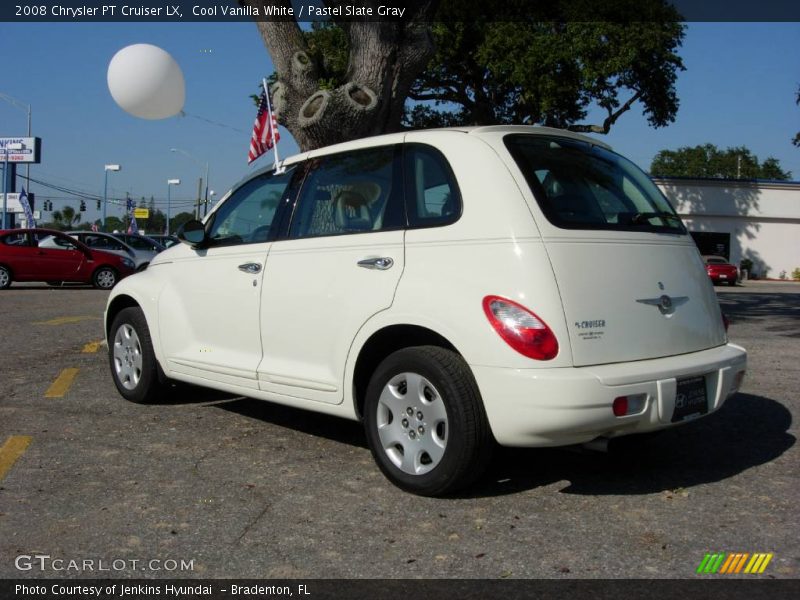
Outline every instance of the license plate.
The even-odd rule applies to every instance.
[[[727,275],[722,274],[718,276],[720,277],[718,278],[723,279],[727,279]]]
[[[674,412],[672,418],[673,423],[683,421],[701,416],[708,413],[708,405],[706,393],[705,377],[701,376],[677,380],[677,386]]]

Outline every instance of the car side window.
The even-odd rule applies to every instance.
[[[397,151],[394,145],[321,157],[311,160],[308,166],[308,172],[292,216],[289,234],[290,238],[299,238],[370,232],[398,228],[403,226],[402,197],[398,178],[400,170],[395,168]]]
[[[52,249],[65,250],[77,250],[77,245],[69,238],[65,236],[53,235],[51,239],[52,243],[47,245]]]
[[[8,234],[2,238],[2,242],[4,245],[15,246],[28,246],[29,244],[27,233],[21,232],[16,233],[12,233]]]
[[[281,203],[291,191],[291,185],[296,173],[296,168],[292,167],[278,176],[271,172],[257,177],[247,182],[235,191],[220,207],[214,214],[209,230],[208,236],[214,246],[247,244],[268,242],[276,237],[275,217]]]
[[[460,216],[462,210],[460,193],[452,171],[444,156],[435,148],[420,144],[406,144],[404,158],[406,202],[409,223],[412,227],[445,225],[456,221]]]

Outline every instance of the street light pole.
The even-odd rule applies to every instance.
[[[208,197],[209,187],[208,177],[209,175],[209,162],[207,161],[204,163],[188,152],[179,148],[171,148],[170,151],[175,153],[179,153],[184,155],[195,162],[200,166],[204,166],[205,192],[203,192],[203,186],[201,181],[198,191],[198,203],[195,212],[195,216],[199,219],[199,209],[200,201],[204,199],[204,203],[205,207],[204,214],[207,214]]]
[[[180,179],[167,179],[168,191],[167,205],[166,226],[166,235],[170,235],[171,202],[171,185],[180,185]]]
[[[105,167],[105,177],[104,190],[103,203],[102,224],[102,228],[104,232],[106,229],[106,225],[107,205],[108,201],[107,198],[108,176],[109,171],[117,172],[121,170],[121,166],[117,164],[106,164]]]

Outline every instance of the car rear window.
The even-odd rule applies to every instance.
[[[568,229],[604,229],[685,233],[685,228],[672,207],[645,173],[625,158],[602,147],[576,139],[536,135],[514,134],[503,138],[506,146],[523,174],[546,218],[556,226]]]

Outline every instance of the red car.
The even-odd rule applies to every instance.
[[[702,256],[706,266],[706,271],[714,284],[727,283],[734,286],[738,280],[738,270],[736,266],[729,263],[724,257],[718,256]]]
[[[8,288],[13,281],[45,281],[51,284],[59,284],[63,282],[74,282],[91,284],[100,289],[111,289],[119,280],[135,271],[134,263],[128,258],[106,252],[91,249],[82,243],[60,232],[44,229],[17,229],[13,230],[0,230],[0,289]],[[52,242],[40,247],[39,242],[45,240]]]

